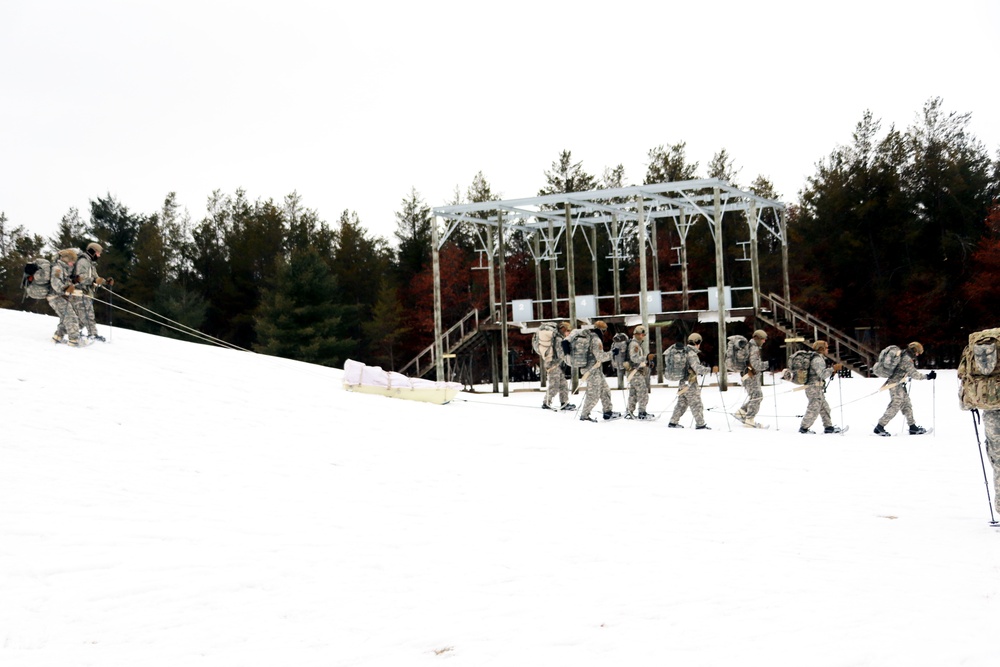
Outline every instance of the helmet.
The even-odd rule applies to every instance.
[[[645,326],[641,325],[637,325],[633,331],[633,335],[638,335],[643,334],[643,335],[647,333]]]
[[[693,333],[688,336],[687,341],[688,343],[693,345],[701,343],[703,339],[701,335],[697,333]]]
[[[828,349],[829,347],[828,343],[823,340],[818,340],[812,345],[813,351],[819,351],[822,349]]]
[[[558,325],[558,329],[563,330],[564,328],[567,332],[572,330],[572,328],[571,324],[567,321],[563,321]]]
[[[86,250],[89,254],[93,255],[96,253],[102,253],[103,251],[102,246],[95,242],[87,244]]]
[[[921,343],[915,341],[908,344],[907,348],[910,353],[916,355],[920,355],[924,353],[924,349]]]
[[[606,331],[607,327],[606,323],[602,320],[599,320],[594,323],[594,328],[599,329],[602,331]]]
[[[762,330],[758,329],[753,332],[752,337],[755,339],[766,340],[767,334]]]

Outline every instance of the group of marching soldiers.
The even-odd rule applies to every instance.
[[[102,245],[93,242],[88,244],[84,252],[71,248],[60,250],[52,263],[49,293],[46,300],[60,319],[52,340],[57,343],[66,343],[74,348],[81,344],[81,336],[84,330],[89,340],[105,341],[97,330],[93,304],[93,298],[97,287],[106,284],[110,286],[114,284],[114,280],[110,278],[106,280],[98,275],[97,264],[103,251]]]
[[[825,397],[826,381],[844,368],[839,362],[827,367],[828,342],[820,340],[813,344],[805,392],[808,404],[798,431],[803,434],[813,434],[811,428],[817,419],[821,419],[824,433],[840,433],[842,428],[833,424],[830,406]],[[720,369],[702,364],[699,357],[702,335],[692,332],[687,338],[684,350],[686,363],[679,385],[676,403],[667,427],[681,429],[680,418],[690,409],[697,429],[709,429],[705,421],[700,378]],[[907,379],[934,379],[937,372],[922,373],[915,368],[913,360],[924,352],[920,342],[912,342],[902,351],[899,362],[886,382],[891,398],[890,403],[874,430],[877,435],[889,436],[884,426],[898,413],[902,413],[912,435],[926,434],[927,430],[916,424],[905,383]],[[645,353],[643,345],[647,335],[646,326],[637,325],[624,351],[629,370],[626,419],[647,420],[656,418],[647,411],[651,373],[655,365],[655,355]],[[611,351],[604,351],[603,339],[607,331],[606,322],[599,320],[583,335],[589,335],[591,354],[596,363],[586,375],[586,393],[579,417],[583,421],[597,422],[590,413],[600,401],[605,421],[623,416],[612,409],[611,392],[600,366],[621,352],[613,345]],[[762,427],[756,421],[763,395],[760,374],[768,369],[768,362],[762,359],[761,350],[767,339],[764,330],[755,330],[749,341],[746,368],[739,373],[747,398],[733,416],[747,427]],[[569,403],[569,386],[561,365],[564,358],[558,342],[546,351],[541,361],[547,385],[543,409],[576,410],[576,405]],[[557,341],[569,337],[571,330],[569,321],[558,324]],[[558,396],[559,408],[553,404]]]

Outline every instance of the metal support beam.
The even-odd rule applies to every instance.
[[[721,208],[720,191],[717,186],[714,190],[715,241],[716,259],[716,271],[718,310],[718,366],[720,370],[718,374],[718,383],[721,391],[727,391],[727,375],[721,370],[725,368],[726,325],[725,310],[725,280],[723,242],[723,214]]]

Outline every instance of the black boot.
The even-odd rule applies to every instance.
[[[911,424],[909,427],[909,434],[916,435],[924,434],[928,431],[926,429],[915,424]]]
[[[873,431],[875,434],[886,437],[889,437],[891,434],[887,432],[881,424],[877,424]]]

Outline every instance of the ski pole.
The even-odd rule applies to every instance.
[[[775,423],[776,431],[780,430],[779,423],[778,413],[777,398],[777,392],[776,377],[775,373],[772,373],[772,389],[773,399],[775,410]]]
[[[936,437],[936,378],[931,380],[932,382],[932,428],[935,430],[934,437]]]
[[[987,496],[991,519],[990,524],[994,526],[998,526],[998,522],[995,518],[993,512],[993,503],[990,495],[989,484],[982,452],[982,446],[979,434],[978,423],[980,416],[978,409],[973,409],[971,412],[976,435],[977,447],[980,456]]]
[[[725,372],[721,369],[716,372],[718,386],[720,394],[720,400],[722,404],[724,414],[726,419],[727,427],[728,431],[732,432],[730,421],[728,418],[728,411],[726,407],[721,385],[720,373]],[[707,373],[706,376],[707,379]]]
[[[113,290],[110,288],[114,285],[108,287],[109,295],[109,332],[108,343],[112,342],[113,336]]]
[[[843,427],[844,421],[843,398],[842,387],[842,376],[840,372],[838,372],[838,385],[839,397],[841,416],[841,423]]]

